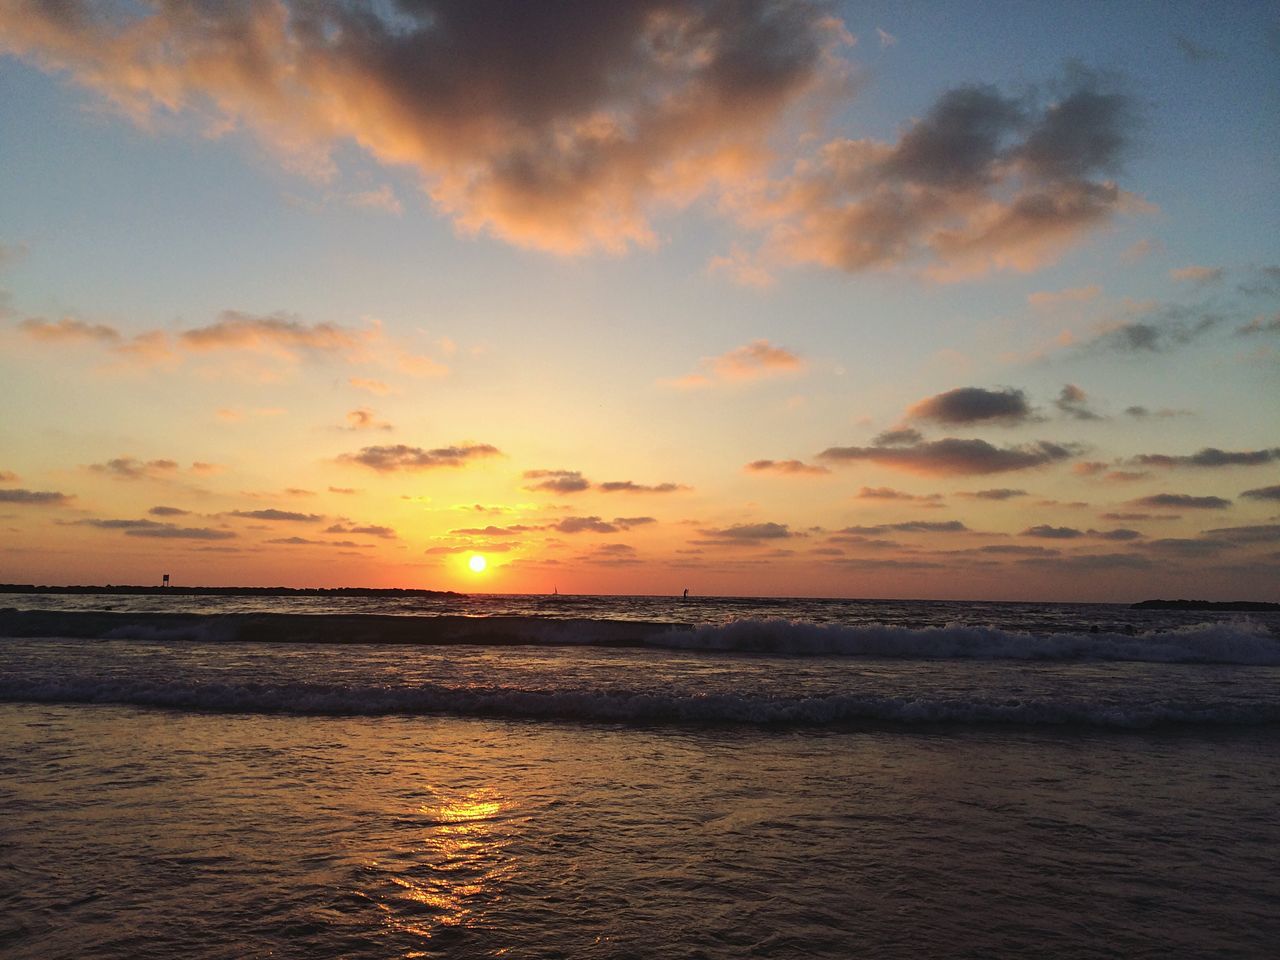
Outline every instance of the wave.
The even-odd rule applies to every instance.
[[[49,680],[0,680],[0,701],[54,704],[105,704],[199,712],[333,716],[438,715],[523,720],[551,720],[634,725],[718,725],[768,727],[995,725],[1022,727],[1082,727],[1123,730],[1163,727],[1230,727],[1280,724],[1280,703],[1193,704],[1170,702],[1129,703],[1039,700],[881,697],[844,694],[801,696],[664,694],[612,689],[534,690],[504,687],[453,687],[435,684],[401,687],[304,683],[203,683],[80,676]]]
[[[1262,622],[1245,618],[1140,632],[1108,630],[1037,633],[992,626],[953,623],[935,627],[912,627],[884,624],[823,624],[782,619],[744,618],[724,624],[699,626],[625,620],[523,616],[409,616],[362,614],[278,614],[262,613],[198,614],[41,611],[0,610],[0,636],[168,641],[524,645],[568,645],[657,648],[722,653],[745,653],[790,656],[830,656],[909,660],[965,659],[970,660],[1119,661],[1166,663],[1207,663],[1270,666],[1280,665],[1280,639]]]

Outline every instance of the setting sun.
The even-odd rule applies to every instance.
[[[468,565],[470,570],[476,573],[484,572],[487,566],[487,562],[484,556],[476,554],[469,558]]]

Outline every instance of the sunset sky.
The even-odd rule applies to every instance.
[[[1280,13],[1275,3],[848,3],[651,0],[606,3],[0,2],[0,581],[30,583],[141,583],[415,587],[475,591],[1114,600],[1167,596],[1280,600]]]

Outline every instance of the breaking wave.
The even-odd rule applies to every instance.
[[[1246,618],[1144,631],[1104,629],[1039,633],[992,626],[959,624],[917,627],[873,623],[827,624],[780,619],[746,618],[723,624],[701,626],[621,620],[524,616],[406,616],[363,614],[271,614],[267,613],[199,614],[28,611],[0,610],[0,636],[151,640],[156,641],[523,645],[642,647],[721,653],[856,657],[902,660],[983,660],[1114,661],[1256,665],[1280,665],[1280,639],[1262,622]]]
[[[325,716],[445,715],[524,720],[564,720],[580,722],[641,725],[677,724],[802,727],[901,725],[1002,725],[1020,727],[1084,727],[1121,730],[1160,727],[1232,727],[1280,724],[1280,703],[1219,704],[1163,702],[1131,703],[1002,699],[917,698],[835,694],[823,696],[709,695],[590,689],[535,690],[507,687],[455,687],[431,684],[404,687],[313,683],[207,683],[73,676],[56,679],[0,680],[0,701],[33,703],[108,704],[184,711]]]

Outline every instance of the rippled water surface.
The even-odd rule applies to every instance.
[[[172,598],[31,598],[1,612],[0,711],[0,956],[17,958],[322,957],[572,958],[1271,957],[1279,940],[1280,648],[1275,617],[1153,612],[1106,607],[708,600],[703,612],[655,598],[442,598],[432,610],[378,602],[211,598],[160,606]]]
[[[1271,736],[1055,735],[972,731],[960,734],[680,731],[445,718],[315,718],[178,714],[125,707],[1,706],[4,825],[3,948],[11,957],[385,957],[1088,956],[1266,956],[1280,934],[1274,854],[1280,839],[1273,799],[1280,752]]]

